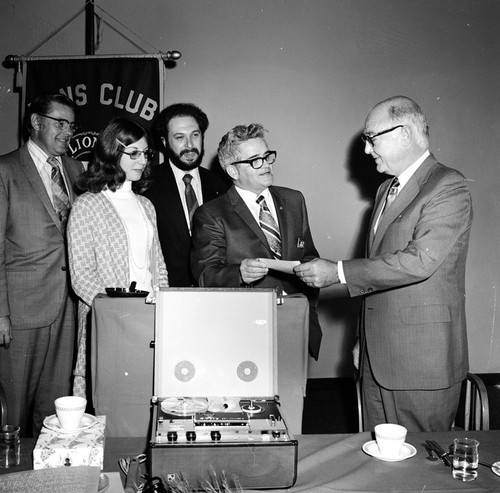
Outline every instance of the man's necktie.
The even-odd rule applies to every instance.
[[[51,187],[53,198],[54,208],[64,228],[69,214],[70,204],[69,197],[61,173],[58,161],[55,157],[49,157],[47,160],[51,167]]]
[[[389,187],[384,204],[380,213],[374,228],[374,232],[376,232],[383,215],[387,210],[396,198],[398,193],[399,181],[397,177],[394,177]]]
[[[192,176],[191,174],[186,174],[182,177],[185,184],[185,195],[189,216],[190,226],[192,223],[192,218],[195,210],[199,205],[193,188],[191,184]]]
[[[384,207],[383,212],[385,212],[393,202],[395,199],[398,193],[399,181],[397,177],[394,177],[388,191],[385,204]]]
[[[279,227],[271,213],[263,196],[262,195],[257,198],[257,202],[260,206],[259,221],[262,229],[266,237],[271,250],[277,259],[281,259],[281,239],[279,229]]]

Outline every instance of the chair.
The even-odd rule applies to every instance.
[[[7,400],[5,392],[3,387],[1,383],[0,384],[0,426],[2,427],[7,424]]]
[[[475,373],[483,382],[486,388],[488,397],[489,407],[489,426],[490,430],[496,430],[500,429],[500,373]]]
[[[463,384],[462,391],[461,402],[459,405],[455,422],[466,431],[475,430],[489,430],[490,423],[489,414],[489,401],[486,388],[481,378],[476,374],[468,372]]]

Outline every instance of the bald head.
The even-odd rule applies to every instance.
[[[411,126],[415,143],[423,150],[427,149],[429,145],[429,131],[426,118],[418,104],[410,98],[403,96],[396,96],[387,99],[375,105],[370,112],[367,118],[368,119],[372,113],[376,113],[380,116],[384,117],[396,125],[400,124]]]
[[[403,96],[396,96],[383,101],[374,106],[366,118],[364,131],[365,153],[370,154],[375,161],[378,171],[394,176],[398,176],[418,159],[428,148],[429,139],[427,121],[420,108],[413,100]]]

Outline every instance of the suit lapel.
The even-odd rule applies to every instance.
[[[63,234],[60,221],[54,209],[38,171],[28,151],[26,145],[20,149],[21,162],[21,166],[27,178],[34,190],[35,194],[40,200],[60,232]]]
[[[72,205],[76,197],[73,187],[74,182],[75,183],[79,173],[75,174],[75,169],[68,163],[70,163],[69,159],[65,156],[61,156],[62,162],[62,171],[64,175],[64,179],[68,186],[67,185],[69,196],[71,206]]]
[[[373,239],[370,251],[374,251],[380,243],[388,227],[406,208],[417,195],[437,162],[432,153],[420,166],[403,188],[396,198],[389,209],[383,215]],[[386,191],[391,181],[389,180],[385,189]],[[385,193],[381,195],[385,199]]]
[[[388,180],[382,184],[377,192],[377,194],[375,202],[376,204],[370,220],[369,227],[368,241],[367,248],[367,255],[371,250],[375,235],[374,230],[377,219],[380,214],[386,198],[388,188],[390,184],[391,180]]]
[[[176,231],[178,238],[181,238],[187,248],[190,242],[190,237],[188,225],[186,221],[185,213],[183,208],[179,190],[176,181],[175,176],[168,161],[160,166],[165,166],[165,174],[158,184],[158,186],[165,198],[164,203],[165,208],[164,212],[165,216],[171,218],[171,223]]]
[[[234,211],[236,212],[245,223],[255,234],[271,253],[267,240],[262,230],[258,224],[250,211],[244,201],[236,190],[234,186],[233,186],[228,190],[227,194]]]

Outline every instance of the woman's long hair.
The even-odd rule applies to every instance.
[[[101,192],[105,188],[114,191],[124,183],[126,176],[120,164],[124,147],[119,142],[127,146],[136,142],[145,137],[149,146],[150,140],[147,132],[141,125],[127,118],[119,117],[111,120],[98,136],[95,144],[92,158],[87,171],[82,174],[77,181],[77,187],[83,191],[95,193]],[[140,193],[147,189],[151,172],[151,166],[148,161],[140,180],[132,183],[132,188],[136,193]]]

